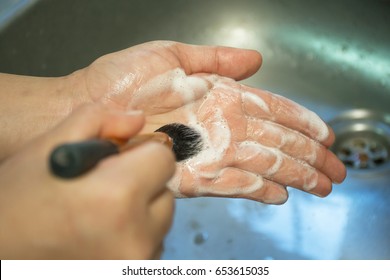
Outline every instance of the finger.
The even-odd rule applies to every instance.
[[[220,197],[243,198],[254,200],[265,203],[272,204],[282,204],[287,200],[288,196],[286,189],[282,186],[253,173],[233,167],[227,167],[220,170],[214,178],[203,177],[193,174],[189,168],[183,168],[180,173],[175,175],[176,178],[181,178],[170,182],[169,186],[175,193],[176,197],[190,197],[209,196]]]
[[[332,186],[331,180],[326,176],[309,165],[301,161],[296,160],[284,154],[278,149],[266,147],[258,143],[249,141],[239,144],[237,149],[235,161],[232,163],[234,167],[258,174],[281,185],[286,185],[312,193],[322,197],[327,195],[331,192]]]
[[[332,146],[335,141],[335,137],[336,139],[333,129],[327,124],[326,124],[328,129],[329,135],[328,133],[328,137],[323,140],[322,143],[324,146],[328,147]]]
[[[264,183],[263,187],[260,189],[252,193],[242,194],[236,197],[243,198],[253,200],[268,204],[280,205],[285,203],[288,199],[288,193],[286,187],[269,180],[265,179],[263,179]]]
[[[337,157],[334,153],[328,150],[327,151],[323,161],[322,166],[319,164],[321,172],[322,172],[327,175],[332,181],[333,182],[338,184],[342,183],[345,179],[347,175],[346,167],[345,166]]]
[[[101,176],[110,180],[120,182],[121,185],[134,187],[137,194],[148,201],[152,201],[157,196],[161,194],[165,189],[166,183],[173,175],[175,168],[175,161],[174,156],[171,150],[161,144],[149,142],[115,156],[113,156],[102,161],[100,165],[95,170],[95,172],[99,172]]]
[[[311,138],[316,140],[327,146],[331,145],[334,140],[334,135],[332,131],[328,126],[318,115],[302,106],[282,96],[266,91],[239,84],[227,79],[221,81],[222,87],[227,87],[241,95],[242,101],[242,107],[245,114],[249,117],[253,117],[259,119],[269,120],[289,128],[300,132]]]
[[[247,123],[247,139],[255,141],[265,146],[279,149],[284,153],[296,159],[304,161],[320,171],[334,182],[340,183],[345,177],[345,168],[342,162],[331,152],[322,145],[310,138],[298,132],[285,127],[273,122],[265,120],[254,119],[248,118]]]
[[[243,98],[244,100],[244,105],[248,114],[257,117],[264,117],[282,125],[298,131],[320,142],[327,143],[330,134],[328,126],[313,112],[288,99],[281,96],[256,90],[258,94],[254,95],[249,93],[245,93]],[[259,110],[253,111],[254,100],[253,97],[259,97],[262,95],[269,110],[265,115],[259,112]]]
[[[202,46],[190,45],[179,43],[175,43],[172,47],[176,53],[182,66],[187,74],[204,73],[212,73],[232,78],[236,80],[241,80],[251,76],[258,71],[262,63],[262,58],[259,52],[252,50],[240,49],[228,47],[214,46]]]
[[[273,94],[268,92],[255,89],[251,89],[251,92],[247,91],[242,94],[244,110],[247,115],[258,118],[273,121],[291,129],[298,131],[314,139],[323,143],[328,143],[328,140],[330,133],[328,126],[313,112],[303,107],[296,103],[281,96]]]
[[[81,107],[56,127],[48,136],[53,142],[60,142],[75,141],[98,137],[103,138],[111,138],[126,139],[134,135],[141,130],[144,124],[145,120],[143,115],[140,111],[124,113],[120,112],[107,110],[103,105],[97,104],[88,104]]]

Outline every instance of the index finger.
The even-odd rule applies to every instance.
[[[265,119],[274,122],[291,129],[299,132],[319,142],[328,147],[334,142],[335,137],[333,131],[318,115],[306,108],[282,96],[266,91],[241,85],[242,91],[243,107],[246,115],[261,119]]]

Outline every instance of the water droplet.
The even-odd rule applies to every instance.
[[[195,245],[200,245],[206,242],[208,238],[208,233],[204,232],[198,232],[195,236],[193,241]]]

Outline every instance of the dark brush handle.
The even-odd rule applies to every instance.
[[[120,153],[117,145],[107,140],[94,139],[92,140],[61,145],[54,149],[50,156],[49,163],[52,173],[59,177],[66,178],[73,178],[85,173],[95,166],[100,160],[114,154]]]

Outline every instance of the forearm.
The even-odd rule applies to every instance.
[[[55,78],[34,77],[5,74],[0,74],[0,162],[14,152],[27,141],[48,130],[69,114],[77,105],[82,99],[75,90],[74,83],[74,75]]]

